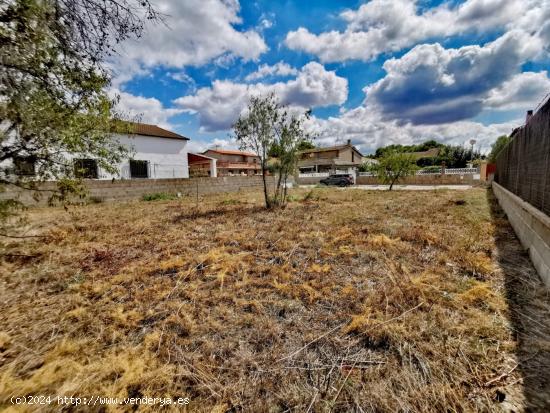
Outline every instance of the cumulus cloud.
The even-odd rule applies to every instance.
[[[317,56],[324,62],[334,62],[354,59],[368,61],[385,52],[394,52],[411,46],[418,42],[470,32],[479,32],[497,28],[509,30],[520,28],[529,32],[538,31],[534,34],[542,39],[550,37],[550,26],[545,19],[548,15],[550,7],[547,0],[467,0],[463,3],[453,7],[450,2],[421,11],[416,0],[373,0],[354,10],[347,10],[339,16],[348,23],[345,31],[332,31],[315,34],[303,27],[288,33],[285,42],[289,48],[303,51]],[[530,19],[518,17],[530,14]]]
[[[478,122],[466,121],[453,122],[434,125],[416,125],[383,119],[380,113],[361,106],[344,113],[337,117],[331,117],[327,119],[311,118],[308,127],[310,132],[317,137],[316,144],[326,146],[343,143],[349,138],[363,153],[370,153],[379,147],[391,144],[416,144],[431,139],[450,144],[462,145],[473,138],[477,140],[477,147],[484,151],[488,151],[497,137],[503,134],[509,134],[514,127],[520,124],[521,120],[489,125],[484,125]]]
[[[238,30],[235,26],[242,23],[239,13],[240,7],[238,0],[196,0],[176,1],[160,0],[154,3],[158,11],[165,15],[165,24],[161,23],[147,25],[146,32],[139,40],[126,42],[121,46],[120,55],[112,65],[115,77],[122,76],[124,80],[136,70],[162,65],[168,67],[200,66],[223,55],[226,60],[231,57],[246,60],[255,60],[268,49],[258,30]]]
[[[481,112],[488,95],[493,89],[498,88],[517,73],[523,63],[537,54],[540,49],[540,44],[523,30],[512,30],[496,40],[483,46],[466,46],[456,49],[446,49],[438,44],[425,44],[417,46],[400,58],[387,60],[382,67],[387,73],[385,77],[363,89],[367,94],[366,103],[372,107],[376,107],[385,117],[418,124],[431,124],[444,123],[471,118]]]
[[[113,96],[118,95],[120,99],[116,108],[117,111],[126,116],[144,123],[154,124],[167,129],[173,129],[173,125],[168,121],[172,117],[184,111],[178,108],[165,108],[159,100],[155,98],[148,98],[141,96],[136,96],[132,94],[115,89],[109,93]]]
[[[486,108],[503,110],[532,108],[544,98],[550,91],[550,81],[545,70],[537,73],[533,72],[525,72],[517,74],[497,88],[491,90],[483,103]]]
[[[190,152],[194,153],[198,153],[206,151],[207,149],[218,148],[228,149],[232,149],[239,150],[239,145],[235,140],[228,137],[227,139],[223,139],[217,138],[209,141],[197,140],[192,139],[188,142],[187,147]]]
[[[215,80],[210,87],[200,88],[195,94],[178,98],[174,101],[178,106],[192,113],[197,113],[200,117],[201,129],[205,131],[215,131],[229,129],[246,106],[251,96],[273,93],[278,96],[282,103],[293,107],[306,108],[339,105],[346,101],[348,93],[348,84],[347,79],[337,76],[335,72],[326,70],[323,66],[315,62],[310,62],[303,67],[295,78],[285,82],[279,82],[272,84],[261,83],[251,84],[236,83],[228,80]]]
[[[258,70],[247,75],[245,78],[246,81],[253,81],[268,77],[273,77],[278,76],[282,77],[289,76],[295,76],[299,73],[297,69],[292,67],[288,64],[284,62],[280,61],[274,65],[270,65],[264,64],[259,66]]]

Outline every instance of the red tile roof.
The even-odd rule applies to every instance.
[[[167,130],[155,125],[135,122],[127,122],[130,127],[129,133],[138,135],[158,137],[167,138],[178,139],[189,140],[189,138]]]
[[[242,151],[234,150],[213,149],[209,149],[202,153],[210,152],[209,151],[221,154],[232,155],[238,155],[247,156],[258,157],[258,155],[254,153]]]

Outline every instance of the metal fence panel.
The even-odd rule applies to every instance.
[[[550,216],[550,98],[531,118],[523,127],[519,128],[513,132],[511,141],[499,154],[496,161],[497,167],[495,177],[495,181],[524,200]]]

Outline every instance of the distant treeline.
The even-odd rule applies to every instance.
[[[448,145],[440,143],[434,140],[429,140],[420,144],[414,145],[389,145],[384,147],[378,148],[374,154],[367,156],[374,159],[378,159],[391,152],[411,153],[420,152],[424,152],[434,148],[440,149],[438,155],[434,157],[423,157],[418,159],[416,163],[419,167],[440,166],[444,162],[447,168],[462,168],[466,167],[468,162],[477,159],[484,159],[486,155],[481,155],[480,151],[474,150],[473,153],[471,148],[466,148],[462,146]]]

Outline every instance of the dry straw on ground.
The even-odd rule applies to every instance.
[[[509,232],[506,222],[495,216],[485,190],[421,192],[375,192],[314,189],[310,194],[303,190],[293,192],[286,210],[263,211],[259,194],[248,193],[203,198],[197,210],[193,200],[182,200],[92,205],[68,211],[45,209],[31,211],[28,232],[48,237],[6,240],[1,271],[0,312],[0,407],[8,407],[11,395],[103,395],[113,397],[190,397],[189,411],[420,411],[463,411],[520,410],[527,404],[518,345],[496,238],[498,221]],[[550,345],[542,334],[537,343],[547,355]],[[543,311],[547,311],[548,297],[536,297]],[[508,245],[519,246],[512,237]]]

